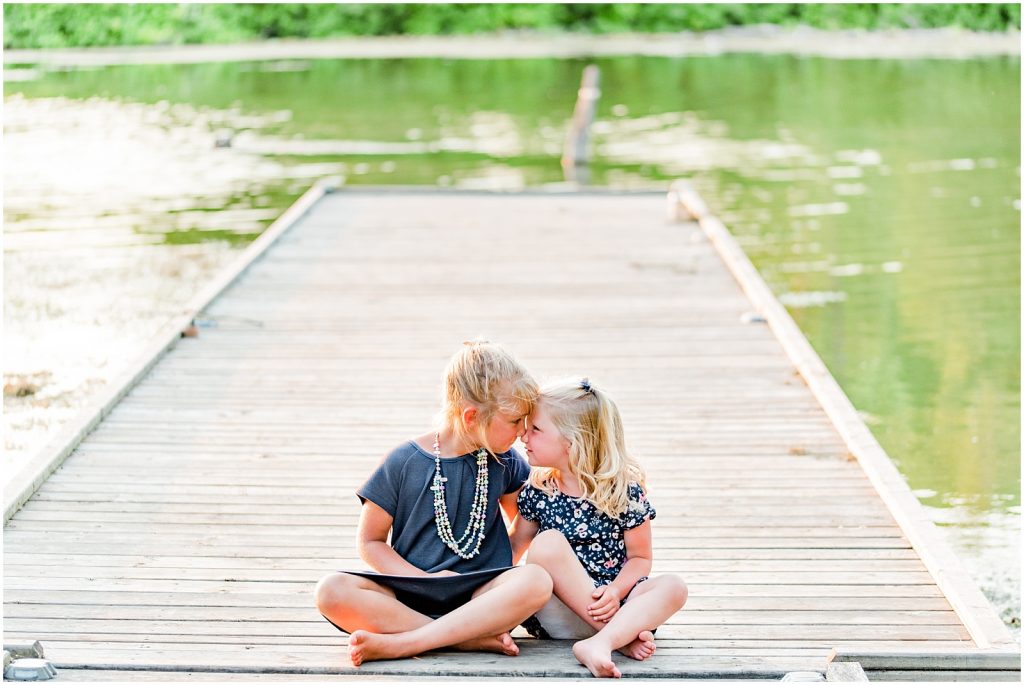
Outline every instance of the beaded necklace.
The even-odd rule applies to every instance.
[[[479,553],[486,527],[488,486],[487,450],[481,449],[476,452],[478,471],[476,478],[474,496],[467,526],[462,536],[456,540],[447,512],[444,483],[448,480],[441,475],[441,463],[439,434],[435,434],[433,449],[435,460],[435,469],[431,489],[434,493],[434,501],[435,521],[439,538],[454,552],[463,559],[471,559]]]

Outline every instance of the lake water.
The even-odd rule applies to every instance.
[[[665,188],[671,179],[689,177],[734,234],[798,323],[1005,621],[1020,635],[1020,63],[1018,56],[957,60],[854,60],[743,54],[708,57],[600,59],[602,93],[595,124],[591,183],[619,188]],[[563,184],[558,158],[584,61],[549,59],[493,60],[398,59],[292,61],[8,71],[5,86],[4,216],[5,220],[5,444],[11,462],[32,453],[99,388],[113,379],[150,335],[319,176],[340,175],[349,184],[409,184],[510,189]],[[232,148],[214,148],[213,140],[224,129],[234,132]]]

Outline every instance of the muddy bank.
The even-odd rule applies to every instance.
[[[868,58],[932,58],[953,59],[1020,54],[1020,32],[982,33],[951,28],[873,31],[855,30],[828,31],[804,27],[783,27],[765,25],[730,28],[700,33],[584,35],[525,32],[506,32],[490,35],[435,37],[402,36],[317,40],[275,40],[240,44],[4,51],[4,64],[34,64],[58,67],[94,66],[128,64],[159,64],[296,59],[437,57],[463,59],[577,58],[630,55],[678,57],[735,53],[779,53],[847,59]]]

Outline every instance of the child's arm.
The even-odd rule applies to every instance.
[[[607,585],[597,588],[592,595],[595,601],[587,607],[592,618],[599,621],[607,622],[618,610],[621,602],[632,590],[638,580],[650,573],[652,566],[652,540],[650,519],[646,519],[640,526],[625,531],[624,540],[626,548],[627,560],[622,569],[613,582]]]
[[[377,572],[392,575],[415,576],[447,575],[451,572],[428,573],[412,565],[398,554],[386,541],[394,519],[387,511],[367,498],[363,505],[357,535],[357,543],[360,556],[367,564]]]
[[[538,532],[539,524],[525,519],[520,515],[518,507],[518,490],[514,493],[510,493],[503,496],[499,500],[502,508],[508,520],[512,521],[512,526],[509,534],[513,553],[513,565],[517,565],[531,542]]]

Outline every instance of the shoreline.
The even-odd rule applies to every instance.
[[[610,34],[606,35],[512,31],[464,36],[395,36],[330,39],[280,39],[232,44],[4,50],[4,63],[61,67],[76,67],[155,64],[189,64],[215,62],[302,59],[343,59],[430,58],[471,59],[590,58],[634,55],[667,57],[706,56],[736,53],[788,54],[839,59],[959,59],[1021,55],[1021,32],[985,33],[957,29],[823,30],[802,26],[757,25],[728,28],[700,33]]]

